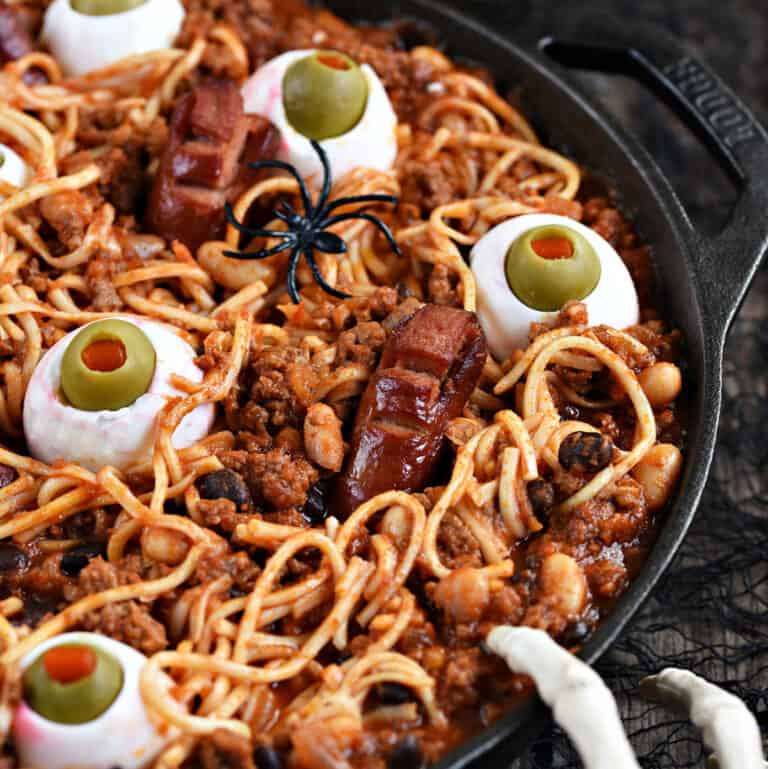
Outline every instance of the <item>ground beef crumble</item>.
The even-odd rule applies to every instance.
[[[255,505],[257,509],[275,511],[291,508],[300,507],[306,502],[308,489],[318,478],[318,471],[305,459],[281,448],[275,448],[270,450],[253,452],[237,451],[228,452],[221,457],[225,466],[242,474],[249,488]]]
[[[127,644],[149,655],[166,648],[168,641],[164,625],[150,615],[151,604],[132,600],[124,602],[113,603],[87,614],[80,623],[84,630],[102,633]],[[129,556],[116,566],[99,557],[92,560],[80,573],[77,585],[73,588],[65,589],[65,596],[69,602],[122,585],[133,584],[149,578],[139,556]],[[163,569],[155,565],[151,568],[155,571]]]

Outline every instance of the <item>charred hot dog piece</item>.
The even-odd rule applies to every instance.
[[[34,50],[34,41],[19,11],[11,7],[0,7],[0,66],[9,61],[13,61],[22,57]]]
[[[169,140],[160,162],[151,193],[147,215],[147,224],[154,232],[168,240],[179,239],[194,252],[204,242],[222,237],[225,225],[224,206],[227,201],[232,202],[256,177],[247,164],[274,156],[277,146],[277,132],[263,117],[245,115],[239,88],[231,81],[207,80],[177,102],[171,122]]]
[[[420,490],[428,484],[438,462],[447,422],[460,415],[480,376],[486,357],[486,341],[476,316],[463,310],[437,305],[425,305],[398,326],[385,346],[379,366],[369,382],[360,404],[353,433],[351,450],[344,470],[337,484],[337,513],[346,516],[367,499],[390,489],[409,491]]]

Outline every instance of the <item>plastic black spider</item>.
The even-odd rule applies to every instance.
[[[341,222],[356,219],[368,220],[381,231],[396,254],[400,256],[401,252],[390,230],[385,223],[372,214],[359,209],[353,212],[331,215],[334,210],[350,204],[365,204],[388,203],[396,205],[398,201],[396,197],[384,194],[373,194],[341,198],[328,203],[331,186],[330,166],[326,153],[316,141],[312,140],[311,145],[319,157],[323,168],[323,185],[317,201],[313,206],[307,186],[296,168],[289,164],[278,160],[266,160],[251,164],[252,169],[275,168],[285,170],[293,176],[298,183],[304,209],[304,215],[297,213],[289,203],[282,202],[274,212],[275,216],[287,224],[287,231],[251,228],[236,220],[231,204],[227,203],[225,209],[227,220],[240,232],[252,237],[276,238],[281,241],[278,245],[252,252],[228,251],[224,252],[226,256],[242,259],[262,259],[291,249],[287,278],[288,291],[294,303],[300,302],[296,279],[296,270],[303,254],[307,262],[314,279],[323,290],[334,297],[346,298],[350,296],[325,282],[315,259],[315,249],[326,253],[339,254],[347,252],[347,244],[339,235],[326,231],[328,227]]]

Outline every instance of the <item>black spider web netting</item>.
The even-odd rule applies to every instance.
[[[708,753],[696,730],[664,709],[646,704],[637,694],[638,680],[667,666],[685,667],[710,679],[743,699],[757,716],[765,736],[768,730],[768,461],[768,269],[764,268],[732,330],[727,349],[725,376],[725,401],[713,471],[695,522],[677,558],[624,636],[596,666],[617,698],[624,723],[643,769],[684,769],[704,766]],[[518,769],[575,769],[581,766],[577,756],[558,728],[541,736],[518,765]]]

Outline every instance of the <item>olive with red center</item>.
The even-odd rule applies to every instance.
[[[123,684],[123,671],[119,662],[100,648],[84,644],[68,644],[50,648],[38,657],[23,673],[24,699],[31,708],[41,716],[56,723],[73,725],[87,723],[97,718],[108,709],[121,691]]]
[[[601,272],[600,260],[592,245],[575,229],[559,225],[547,225],[533,228],[516,238],[507,252],[505,266],[508,284],[517,298],[530,308],[541,311],[559,311],[568,301],[584,299],[594,290],[600,280]]]
[[[117,410],[130,405],[147,392],[152,381],[156,363],[155,349],[145,333],[133,324],[120,319],[110,319],[89,324],[78,333],[69,345],[62,359],[61,372],[61,388],[64,396],[71,406],[86,411]]]
[[[349,57],[336,51],[318,51],[293,63],[286,72],[282,84],[284,109],[287,120],[294,129],[309,139],[320,141],[345,134],[357,125],[365,111],[368,97],[368,85],[364,74],[358,65]]]

